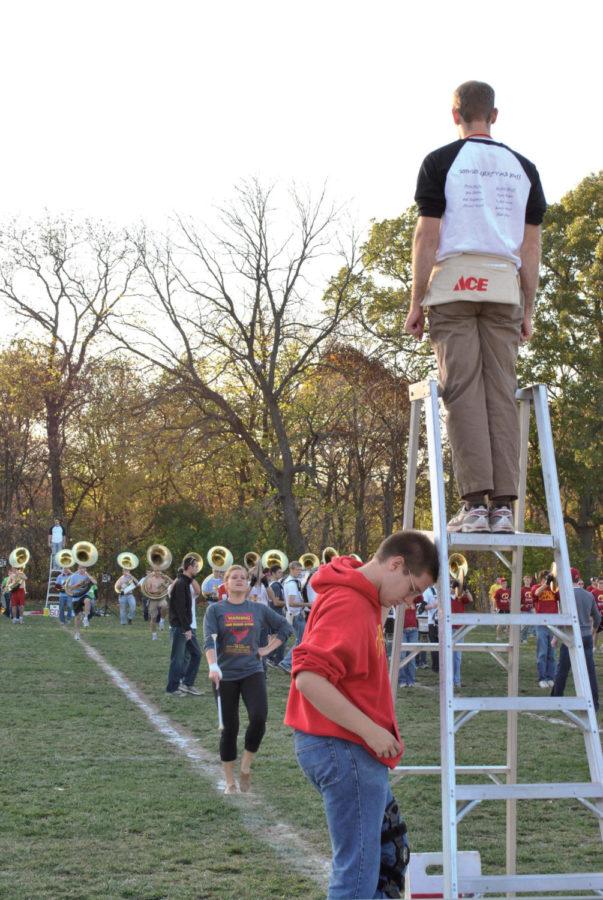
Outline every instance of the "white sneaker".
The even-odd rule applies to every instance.
[[[489,525],[491,533],[515,533],[512,510],[506,506],[491,506],[489,510]]]
[[[83,625],[83,627],[89,627],[89,620],[87,616],[85,616],[82,623]]]
[[[152,640],[157,640],[157,635],[156,633],[152,633]]]
[[[547,682],[548,687],[554,687],[554,680],[549,679]]]
[[[540,688],[545,689],[549,687],[549,681],[544,679],[539,681],[539,686]]]
[[[164,630],[164,621],[165,620],[161,619],[159,625],[159,630],[162,631]]]
[[[448,522],[447,529],[450,532],[475,533],[490,532],[489,517],[487,508],[482,504],[466,506],[464,502],[458,513]]]
[[[80,635],[79,633],[75,633],[74,635],[74,639],[79,641],[80,639]]]

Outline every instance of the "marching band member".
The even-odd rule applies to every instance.
[[[201,592],[204,598],[210,602],[214,602],[218,600],[218,590],[223,583],[223,571],[215,567],[213,567],[211,572],[203,581],[201,587]]]
[[[67,621],[74,617],[72,598],[65,592],[64,587],[65,583],[72,574],[72,569],[65,565],[55,580],[55,584],[59,590],[59,620],[64,625],[66,621],[65,611],[67,608]]]
[[[249,718],[240,770],[239,785],[242,792],[249,791],[251,783],[251,764],[264,736],[268,711],[266,683],[262,660],[284,642],[293,631],[285,619],[266,605],[256,602],[249,598],[248,572],[243,566],[233,565],[226,571],[224,580],[228,598],[208,606],[204,621],[204,647],[209,668],[209,677],[220,694],[224,725],[220,739],[220,754],[226,781],[225,793],[230,794],[238,791],[234,770],[237,753],[237,742],[239,726],[239,701],[242,696]],[[266,630],[274,632],[265,646],[261,646],[261,635]]]
[[[283,587],[287,613],[287,620],[293,627],[295,641],[285,657],[279,664],[280,668],[290,674],[292,665],[292,654],[293,648],[299,645],[303,637],[306,623],[306,613],[311,605],[303,598],[301,581],[302,571],[302,564],[296,560],[291,560],[289,567],[289,576],[284,580]]]
[[[73,610],[75,615],[74,622],[74,639],[80,640],[80,622],[85,627],[89,627],[88,615],[90,611],[90,602],[89,591],[92,585],[97,585],[96,579],[92,576],[87,567],[79,565],[76,572],[69,577],[68,581],[69,593],[73,601]]]
[[[158,596],[162,593],[162,588],[170,584],[170,578],[165,573],[158,569],[149,569],[138,584],[146,600],[148,613],[147,617],[150,624],[151,634],[152,640],[157,640],[157,629],[158,623],[160,632],[164,630],[164,623],[168,613],[169,606],[167,593],[162,597]]]
[[[7,584],[7,590],[10,596],[10,602],[12,613],[12,622],[23,624],[24,620],[23,616],[26,592],[25,585],[27,578],[24,572],[17,568],[13,568]]]
[[[116,583],[115,588],[119,593],[119,599],[120,621],[120,625],[132,624],[136,608],[136,601],[134,595],[134,590],[139,586],[139,582],[135,579],[130,570],[123,568],[122,574]]]

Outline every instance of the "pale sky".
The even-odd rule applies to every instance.
[[[549,201],[555,201],[603,163],[601,115],[601,45],[603,3],[586,1],[503,0],[498,3],[329,0],[220,0],[216,2],[177,0],[81,0],[21,1],[1,5],[2,139],[0,145],[0,216],[72,210],[124,222],[144,217],[156,224],[175,210],[204,219],[242,177],[258,176],[266,182],[293,180],[317,190],[326,179],[336,200],[348,202],[361,228],[372,218],[393,217],[412,202],[417,169],[425,153],[456,138],[449,113],[452,88],[471,77],[493,84],[500,113],[493,135],[535,161]]]

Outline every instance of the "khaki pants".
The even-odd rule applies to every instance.
[[[447,412],[447,429],[452,451],[454,473],[461,496],[481,492],[492,497],[502,496],[517,497],[519,458],[519,426],[516,399],[516,365],[523,314],[522,306],[488,302],[457,301],[428,308],[430,337],[437,361],[443,401]]]

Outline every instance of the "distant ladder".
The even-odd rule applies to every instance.
[[[411,404],[408,459],[403,528],[413,528],[421,409],[425,406],[434,541],[439,551],[439,643],[431,646],[440,653],[440,738],[441,760],[440,766],[399,766],[394,770],[400,774],[441,775],[443,897],[454,900],[463,894],[506,896],[527,893],[592,891],[591,896],[603,896],[603,873],[516,875],[517,800],[575,798],[598,818],[603,839],[603,757],[584,653],[570,571],[545,384],[518,390],[520,434],[520,474],[519,495],[515,507],[515,534],[471,534],[447,533],[438,393],[437,383],[431,380],[412,385],[409,391]],[[529,711],[561,712],[583,731],[591,782],[517,784],[517,713]],[[460,642],[476,626],[500,626],[501,617],[487,613],[451,614],[448,551],[491,550],[512,572],[511,613],[503,617],[511,635],[507,644]],[[520,626],[537,624],[546,626],[568,647],[576,693],[576,697],[518,697]],[[457,837],[458,823],[482,800],[506,801],[506,875],[459,876]],[[456,766],[456,736],[459,729],[477,714],[485,710],[507,712],[507,759],[505,765]],[[556,561],[561,613],[553,615],[519,613],[524,547],[550,547]],[[453,650],[491,652],[508,672],[508,693],[501,697],[455,697],[453,686]],[[530,412],[534,405],[550,534],[524,533]],[[403,644],[403,608],[397,607],[390,666],[391,690],[396,698],[401,647],[409,652],[406,663],[430,644]],[[457,775],[482,775],[491,780],[483,784],[457,784]],[[503,553],[511,551],[511,562]],[[453,633],[453,625],[463,626]]]
[[[54,556],[51,550],[49,564],[49,571],[45,604],[45,608],[49,607],[50,603],[58,601],[59,593],[56,589],[56,576],[61,573],[62,569],[56,566]]]

